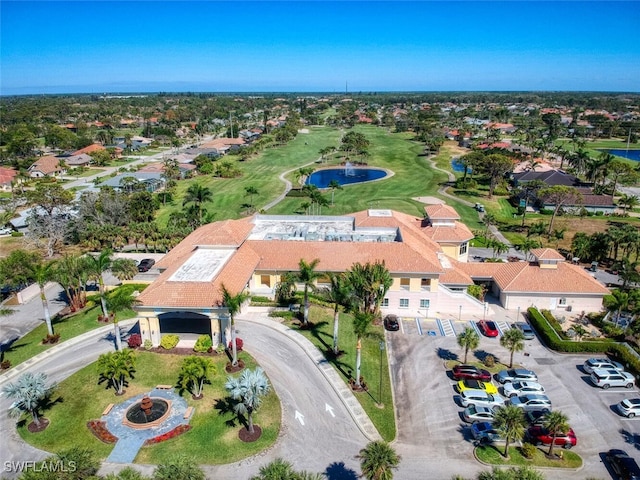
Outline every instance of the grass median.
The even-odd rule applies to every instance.
[[[539,448],[535,450],[534,454],[532,458],[527,458],[523,455],[520,447],[509,447],[509,459],[503,458],[504,447],[486,446],[481,446],[476,448],[475,452],[478,459],[487,464],[499,466],[521,466],[548,467],[574,469],[581,467],[583,462],[581,457],[577,454],[557,447],[554,451],[554,458],[547,457],[548,446],[544,451]]]

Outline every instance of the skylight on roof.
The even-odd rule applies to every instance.
[[[210,282],[220,271],[224,265],[236,250],[230,249],[202,249],[198,248],[173,274],[168,281]]]
[[[387,209],[369,209],[368,212],[368,216],[371,217],[392,217],[393,215],[391,210]]]

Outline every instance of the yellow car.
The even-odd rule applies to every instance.
[[[460,393],[466,390],[474,389],[478,390],[482,390],[489,394],[498,394],[498,388],[490,382],[485,382],[478,380],[469,379],[465,379],[459,381],[457,385],[458,391]]]

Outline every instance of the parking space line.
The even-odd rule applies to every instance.
[[[399,320],[398,324],[399,323],[402,334],[406,334],[406,333],[404,329],[403,323],[405,323],[402,321],[402,317],[401,316]]]
[[[481,333],[477,324],[478,323],[470,319],[469,323],[471,327],[475,330],[478,335],[482,334]]]
[[[446,336],[445,335],[444,331],[443,326],[440,319],[436,318],[436,320],[437,326],[439,330],[441,335],[444,336]]]
[[[417,317],[416,316],[415,320],[417,327],[419,335],[422,336],[423,334],[422,328],[420,323],[420,319]]]

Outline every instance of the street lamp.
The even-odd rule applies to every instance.
[[[517,316],[516,320],[519,321],[520,319],[520,308],[522,307],[518,306],[517,309]]]
[[[379,388],[379,394],[378,405],[382,406],[382,365],[383,353],[385,349],[385,343],[384,341],[380,341],[379,345],[380,351],[380,367]]]
[[[487,304],[487,303],[488,302],[484,302],[483,309],[483,320],[487,319],[486,318]]]
[[[462,305],[459,305],[459,314],[458,319],[459,323],[461,321],[461,317]]]

